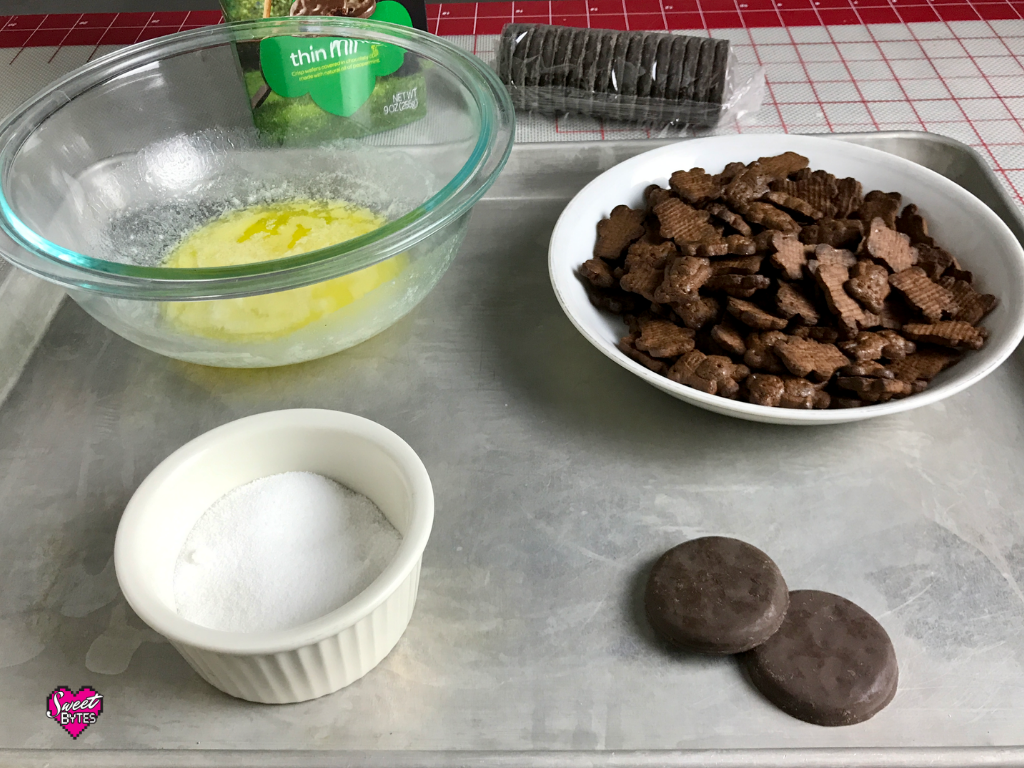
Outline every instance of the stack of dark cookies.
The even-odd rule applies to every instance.
[[[498,75],[508,87],[516,108],[550,114],[573,113],[648,124],[666,124],[711,127],[717,125],[723,109],[729,57],[729,41],[653,32],[626,32],[532,24],[509,24],[503,29],[498,48]]]
[[[816,590],[789,591],[777,565],[763,551],[736,539],[714,536],[690,540],[667,551],[654,565],[645,590],[645,611],[655,633],[675,647],[702,653],[737,654],[753,685],[772,703],[796,718],[823,726],[851,725],[871,718],[891,701],[897,691],[898,669],[894,648],[884,628],[860,607],[840,596]]]

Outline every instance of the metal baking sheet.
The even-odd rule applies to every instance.
[[[574,766],[1004,766],[1024,764],[1024,478],[1019,469],[1024,440],[1024,362],[1019,351],[983,383],[938,405],[883,419],[831,427],[795,429],[738,421],[693,408],[648,386],[592,349],[563,316],[548,284],[545,246],[562,205],[597,172],[663,141],[518,146],[506,171],[474,213],[470,233],[451,270],[419,308],[396,326],[344,354],[272,371],[218,370],[167,360],[123,341],[65,301],[47,327],[40,309],[39,342],[0,411],[0,765]],[[398,431],[424,459],[437,493],[437,521],[424,557],[419,602],[406,636],[374,672],[338,694],[298,705],[264,706],[232,699],[206,684],[127,608],[115,581],[111,554],[118,517],[134,489],[157,463],[187,440],[230,420],[270,409],[316,406],[359,413]],[[901,685],[893,704],[866,724],[822,729],[787,717],[761,699],[732,660],[671,652],[654,639],[640,612],[641,587],[654,557],[681,540],[707,533],[732,534],[762,547],[776,559],[792,588],[828,589],[849,597],[876,616],[892,636],[900,663]],[[1019,214],[974,152],[940,136],[905,133],[847,136],[935,167],[987,201],[1024,237]],[[105,696],[103,715],[75,743],[43,714],[46,695],[57,686],[93,686]]]

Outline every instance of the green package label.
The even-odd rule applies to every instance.
[[[402,48],[387,44],[346,38],[280,36],[264,39],[260,44],[260,65],[267,84],[277,95],[293,98],[309,94],[315,104],[325,111],[338,116],[350,117],[370,98],[376,85],[376,77],[393,74],[403,65],[405,52]],[[373,19],[411,27],[411,20],[407,10],[395,0],[383,0],[377,4]]]

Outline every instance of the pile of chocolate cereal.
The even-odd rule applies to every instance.
[[[622,315],[629,329],[618,348],[647,368],[703,392],[762,405],[803,409],[846,408],[884,402],[922,391],[939,372],[957,362],[965,351],[981,349],[988,334],[978,323],[997,305],[996,297],[975,291],[971,274],[929,236],[927,224],[914,205],[903,206],[899,192],[863,191],[860,181],[808,169],[808,158],[789,152],[747,164],[731,163],[714,176],[699,168],[672,173],[668,190],[655,185],[646,188],[644,210],[620,205],[598,224],[594,255],[579,268],[595,306]]]

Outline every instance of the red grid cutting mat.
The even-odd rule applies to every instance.
[[[567,26],[641,30],[684,30],[932,22],[1024,20],[1024,0],[814,0],[518,0],[514,2],[452,3],[427,5],[430,32],[443,35],[498,34],[506,23],[514,21],[558,24]],[[0,48],[72,45],[126,45],[174,32],[220,22],[223,16],[217,11],[101,14],[59,14],[0,17]]]
[[[765,101],[753,124],[723,126],[716,132],[856,132],[876,130],[925,130],[953,137],[977,149],[989,162],[1008,191],[1024,207],[1024,0],[994,2],[910,0],[527,0],[513,2],[428,5],[429,27],[485,59],[493,59],[497,33],[509,20],[621,29],[687,29],[730,39],[739,61],[749,69],[763,65],[767,78]],[[0,17],[0,69],[5,64],[40,77],[37,70],[71,50],[81,62],[115,47],[221,21],[219,12]],[[518,121],[519,141],[633,138],[651,135],[632,126],[572,116],[554,120],[527,115]]]
[[[16,48],[62,46],[126,45],[183,30],[219,23],[222,19],[220,11],[195,11],[191,12],[27,15],[23,16],[0,16],[0,48]]]
[[[515,2],[449,3],[427,6],[430,31],[443,35],[470,34],[498,34],[504,24],[512,21],[613,29],[649,30],[746,28],[986,20],[1015,20],[1024,18],[1024,0],[984,0],[980,3],[964,0],[761,0],[519,0]]]
[[[973,147],[987,160],[1010,195],[1024,208],[1024,18],[941,20],[882,23],[754,26],[710,29],[703,33],[729,39],[739,62],[748,69],[764,66],[767,88],[764,103],[753,124],[728,124],[714,133],[755,132],[828,133],[906,130],[927,131],[949,136]],[[651,136],[633,126],[568,115],[545,124],[525,121],[519,133],[522,140],[586,140]],[[486,60],[493,60],[497,36],[480,34],[450,37]],[[596,14],[588,19],[594,27],[605,25]],[[901,12],[905,9],[898,1],[889,6]],[[858,6],[856,12],[861,19],[866,12]],[[752,0],[736,0],[737,7]],[[441,13],[453,5],[441,5]]]

